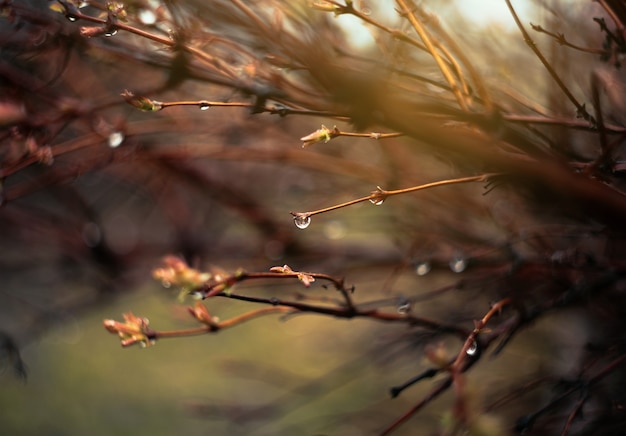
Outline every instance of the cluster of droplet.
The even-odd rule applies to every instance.
[[[383,191],[383,189],[379,186],[377,186],[377,189],[371,193],[372,197],[368,200],[374,205],[378,206],[383,204],[387,196]]]
[[[461,273],[465,271],[468,265],[468,260],[461,254],[455,254],[449,261],[448,265],[450,270],[455,273]],[[415,269],[415,273],[419,276],[424,276],[428,274],[432,269],[432,265],[430,261],[426,260],[415,263]]]
[[[152,346],[156,344],[156,340],[152,338],[151,339],[143,340],[138,342],[139,347],[142,348],[147,348],[148,346]]]

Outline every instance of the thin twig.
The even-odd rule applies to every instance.
[[[367,196],[359,198],[343,203],[317,210],[306,212],[289,212],[293,217],[310,217],[314,215],[320,214],[368,201],[379,204],[388,197],[392,196],[405,194],[421,190],[442,186],[457,184],[476,182],[484,182],[492,177],[500,175],[499,173],[488,173],[475,176],[444,180],[425,184],[403,189],[393,190],[386,190],[379,188]]]
[[[524,27],[512,5],[510,0],[505,0],[513,18],[516,24],[523,36],[524,40],[541,62],[562,91],[574,105],[577,111],[577,115],[588,121],[592,124],[596,124],[593,118],[587,111],[584,105],[578,102],[578,101],[563,82],[558,74],[550,64],[538,48]]]
[[[554,33],[549,31],[545,29],[541,26],[530,23],[531,28],[537,32],[546,34],[554,38],[560,45],[565,46],[584,52],[601,55],[607,55],[606,51],[601,49],[589,48],[578,46],[568,41],[563,33]]]
[[[430,36],[422,24],[409,7],[405,0],[396,0],[397,3],[402,10],[402,14],[407,17],[407,18],[422,40],[428,52],[434,59],[441,72],[448,83],[460,106],[464,110],[468,110],[468,107],[459,87],[458,86],[454,77],[450,70],[437,51],[432,41]]]

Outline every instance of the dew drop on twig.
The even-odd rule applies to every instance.
[[[123,142],[125,138],[124,133],[120,132],[121,131],[117,131],[112,133],[108,136],[108,144],[111,148],[115,148],[121,145]]]
[[[432,266],[431,266],[430,262],[426,261],[425,261],[418,263],[415,268],[416,275],[423,276],[427,274],[431,271]]]
[[[449,265],[451,271],[456,273],[460,273],[464,271],[466,269],[468,261],[462,256],[460,255],[456,255],[451,258]]]
[[[294,222],[296,226],[300,229],[304,229],[308,227],[310,225],[311,221],[311,220],[310,216],[306,215],[295,215],[294,218]]]
[[[198,103],[199,108],[203,111],[207,110],[211,107],[209,103],[203,101]]]
[[[371,193],[371,197],[369,200],[371,203],[378,206],[383,204],[387,196],[384,192],[384,190],[379,186],[377,186],[376,190],[372,191]]]
[[[407,314],[411,311],[411,303],[408,301],[403,301],[402,303],[397,306],[397,312],[400,314],[406,315]]]
[[[478,349],[478,345],[477,345],[476,341],[473,341],[471,345],[467,348],[466,353],[467,355],[471,356],[475,355]]]
[[[118,31],[117,29],[113,29],[105,31],[104,35],[107,37],[110,37],[115,35],[119,32]]]

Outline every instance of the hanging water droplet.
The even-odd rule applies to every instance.
[[[464,271],[466,269],[468,261],[462,256],[460,255],[457,255],[453,256],[449,263],[450,270],[456,273],[460,273]]]
[[[115,148],[121,145],[124,141],[125,137],[123,133],[119,131],[118,131],[111,133],[108,138],[108,144],[111,148]]]
[[[75,22],[79,19],[76,16],[69,14],[66,15],[67,20],[69,20],[71,22]]]
[[[118,31],[116,28],[112,28],[107,30],[106,30],[104,34],[106,37],[110,37],[115,35],[119,32]]]
[[[467,355],[471,356],[475,355],[478,349],[478,345],[477,345],[476,341],[473,341],[471,345],[467,348],[466,353]]]
[[[416,274],[420,276],[423,276],[427,274],[431,271],[432,266],[431,266],[430,262],[426,261],[425,261],[418,263],[415,268]]]
[[[384,192],[384,190],[379,186],[377,186],[376,190],[372,191],[371,193],[372,199],[371,197],[369,201],[373,204],[378,206],[383,204],[387,196]]]
[[[300,229],[304,229],[308,227],[310,225],[311,221],[311,220],[310,216],[306,215],[295,215],[294,218],[294,222],[296,226]]]
[[[407,314],[410,312],[411,308],[411,303],[408,301],[403,301],[402,303],[398,305],[397,310],[398,313],[401,314]]]
[[[202,101],[198,103],[199,108],[203,111],[207,110],[211,107],[210,103],[205,101]]]

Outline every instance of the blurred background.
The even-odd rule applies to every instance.
[[[428,379],[391,400],[389,390],[433,365],[425,356],[424,345],[434,345],[454,355],[462,342],[436,332],[366,319],[342,320],[320,315],[269,316],[215,334],[159,341],[154,347],[123,349],[101,323],[129,311],[149,319],[151,327],[162,331],[196,326],[176,293],[150,278],[164,255],[175,254],[197,269],[263,271],[286,264],[295,269],[342,277],[355,286],[354,302],[396,313],[408,304],[416,315],[470,328],[504,292],[489,281],[495,271],[527,253],[540,251],[567,260],[572,247],[584,247],[602,253],[606,240],[594,223],[565,236],[553,210],[542,202],[540,215],[524,191],[492,190],[489,184],[458,185],[393,197],[377,208],[368,202],[315,216],[305,231],[295,227],[290,213],[316,210],[370,194],[377,187],[397,189],[457,176],[465,163],[450,156],[427,152],[408,138],[377,139],[342,137],[303,148],[301,138],[325,125],[349,132],[357,129],[340,111],[343,97],[324,91],[324,76],[309,78],[302,64],[317,60],[322,71],[328,56],[351,72],[401,70],[420,77],[414,84],[402,74],[389,78],[422,103],[449,102],[434,62],[359,18],[322,13],[301,1],[285,7],[279,2],[217,2],[132,0],[126,3],[25,1],[0,3],[0,230],[0,383],[0,433],[13,435],[144,434],[354,435],[379,433],[433,389]],[[499,105],[520,112],[562,107],[562,101],[517,32],[504,2],[499,1],[425,2],[466,51]],[[498,359],[485,359],[467,382],[481,409],[527,378],[572,372],[590,333],[588,319],[574,309],[542,318],[520,334]],[[577,29],[590,45],[601,47],[602,36],[586,13],[603,14],[599,7],[561,2],[518,2],[522,20]],[[318,301],[339,298],[335,290],[284,281],[241,284],[236,289],[241,294]],[[453,398],[448,392],[393,434],[440,434],[448,425]],[[576,51],[563,56],[543,40],[576,91],[588,92],[589,70],[604,63]],[[509,431],[526,406],[546,398],[545,392],[533,392],[499,408],[490,434]],[[155,102],[246,102],[250,107],[171,106],[159,111],[140,111],[122,98],[126,90]],[[390,4],[358,3],[365,16],[407,33],[410,29]],[[211,314],[225,320],[256,307],[251,304],[216,298],[206,301]],[[572,155],[586,155],[585,132],[574,137],[557,128],[539,133],[571,139]],[[167,44],[129,32],[115,24],[136,27],[173,43]],[[468,127],[451,119],[444,128],[468,135]],[[206,58],[193,57],[180,43],[208,54]],[[584,62],[583,72],[568,67]],[[244,11],[254,11],[261,24]]]

